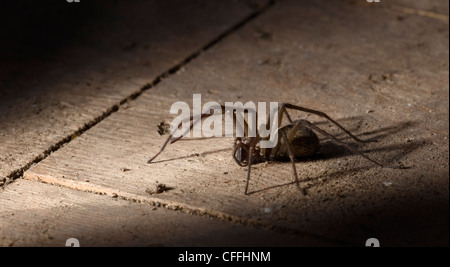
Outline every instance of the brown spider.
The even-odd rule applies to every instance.
[[[262,139],[257,132],[256,137],[235,137],[232,155],[237,164],[241,166],[247,166],[247,177],[244,195],[248,195],[248,189],[252,164],[268,161],[278,161],[289,157],[292,167],[297,187],[305,194],[305,191],[300,188],[299,182],[294,159],[296,158],[312,156],[320,147],[319,140],[314,130],[332,139],[339,144],[379,166],[384,167],[385,166],[347,145],[334,136],[328,133],[309,121],[302,119],[293,121],[286,109],[296,110],[317,115],[326,119],[342,130],[353,139],[361,143],[370,142],[359,139],[338,123],[323,112],[302,107],[286,103],[282,103],[278,109],[278,141],[274,148],[260,148],[259,143]],[[152,157],[147,163],[151,163],[165,148],[168,143],[173,143],[181,139],[183,136],[175,138],[170,134],[157,154]],[[284,114],[290,123],[282,126],[283,114]],[[213,113],[201,114],[201,119],[211,116]],[[234,110],[232,119],[236,120],[236,115]],[[244,119],[244,128],[249,128]],[[221,105],[222,112],[225,113],[225,107]],[[189,122],[194,120],[192,115]],[[193,123],[190,125],[192,130]]]

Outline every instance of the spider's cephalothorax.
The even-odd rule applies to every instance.
[[[234,143],[232,155],[237,164],[241,166],[248,166],[247,172],[247,179],[245,189],[245,194],[248,195],[248,188],[251,170],[251,165],[261,162],[268,161],[280,160],[288,158],[291,161],[296,184],[300,190],[298,177],[295,165],[295,158],[307,157],[316,153],[320,145],[316,132],[328,137],[377,165],[383,167],[383,165],[347,145],[338,139],[307,120],[301,119],[293,121],[286,109],[291,109],[313,114],[317,115],[328,120],[343,131],[353,139],[359,142],[364,142],[352,134],[346,129],[323,112],[310,109],[286,103],[282,103],[278,109],[278,137],[277,144],[272,148],[260,148],[259,143],[261,139],[257,133],[256,137],[236,137]],[[172,139],[172,133],[167,139],[158,153],[147,162],[150,163],[163,151],[168,143],[173,143],[182,138],[182,136]],[[213,115],[213,112],[209,114],[202,114],[202,119]],[[289,122],[283,125],[283,121],[284,115]],[[221,106],[223,114],[225,112],[225,106]],[[236,120],[235,113],[233,113],[233,119]],[[244,121],[244,129],[248,124]],[[191,121],[194,119],[191,115]]]

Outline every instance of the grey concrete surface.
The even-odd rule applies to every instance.
[[[9,224],[14,192],[45,188],[46,193],[41,197],[25,194],[44,202],[46,197],[67,191],[67,200],[79,195],[103,194],[96,201],[107,203],[114,200],[117,208],[101,210],[105,215],[132,201],[140,202],[127,216],[134,218],[133,210],[148,209],[157,204],[167,208],[150,221],[158,224],[158,218],[190,216],[202,223],[206,217],[214,217],[214,228],[225,227],[227,234],[248,232],[251,240],[253,231],[257,235],[261,228],[272,228],[271,232],[264,236],[265,244],[284,238],[282,232],[288,232],[295,240],[274,245],[362,245],[368,237],[378,237],[384,246],[448,246],[449,215],[448,210],[448,117],[449,68],[448,59],[448,19],[440,1],[421,1],[419,5],[409,5],[403,1],[394,1],[386,4],[351,1],[279,1],[262,14],[233,32],[175,73],[118,110],[25,172],[24,179],[5,186],[0,196],[9,201],[2,208],[7,211],[0,224]],[[321,119],[313,116],[307,118],[369,156],[387,165],[403,165],[410,168],[402,170],[378,167],[321,136],[323,146],[317,155],[309,159],[297,161],[296,165],[306,196],[302,195],[292,182],[292,169],[288,162],[253,165],[249,196],[244,195],[246,169],[236,165],[230,156],[232,139],[222,138],[179,142],[168,147],[155,164],[146,164],[147,159],[159,150],[164,138],[158,135],[156,125],[163,121],[169,122],[174,116],[169,114],[170,105],[177,100],[191,103],[192,93],[201,93],[204,101],[270,101],[287,102],[324,111],[361,138],[378,141],[361,145],[355,143]],[[38,220],[17,229],[18,240],[11,241],[14,231],[4,234],[3,244],[42,244],[42,237],[32,237],[26,242],[22,242],[30,229],[41,228]],[[97,98],[86,104],[87,108],[109,107],[124,96],[120,94],[114,101],[104,103]],[[160,194],[149,194],[157,183],[163,183],[172,189]],[[122,245],[145,244],[146,238],[136,240],[124,234]],[[188,238],[187,242],[176,240],[168,243],[215,245]],[[119,222],[129,227],[139,227],[133,219],[120,218]],[[53,230],[59,240],[67,234],[59,225]],[[139,77],[141,69],[137,66],[128,73],[132,79]],[[101,232],[96,244],[113,245],[117,243],[107,239],[101,240]],[[10,140],[28,137],[23,134],[9,133]],[[48,218],[52,212],[34,212],[40,218]],[[247,2],[245,6],[250,10],[262,6]],[[20,209],[30,203],[24,201],[16,205]],[[410,10],[428,11],[444,17]],[[293,112],[295,118],[306,115]],[[394,4],[408,9],[392,8]],[[115,76],[111,71],[103,77]],[[89,223],[95,228],[96,219]],[[215,244],[223,244],[220,237]]]

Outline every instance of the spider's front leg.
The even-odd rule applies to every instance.
[[[248,156],[247,169],[247,177],[245,189],[244,195],[248,195],[248,189],[251,172],[251,166],[253,162],[256,145],[257,145],[260,139],[258,134],[257,137],[251,138],[249,139],[248,148]],[[260,155],[258,153],[258,159]]]
[[[234,143],[233,149],[232,156],[236,163],[242,167],[247,165],[245,163],[244,165],[245,156],[249,153],[248,149],[243,142],[242,138],[240,137],[236,137]]]
[[[174,132],[178,130],[178,129],[182,124],[182,122],[180,122],[177,127],[168,137],[159,151],[151,158],[147,161],[148,164],[152,163],[152,161],[158,157],[164,150],[168,143],[172,144],[183,138],[183,135],[181,135],[177,137],[172,139],[173,135]],[[215,113],[211,112],[210,113],[202,114],[201,115],[200,119],[193,123],[194,117],[192,114],[189,118],[190,126],[189,131],[191,131],[192,130],[194,125],[203,119],[211,116]]]
[[[298,177],[295,164],[295,160],[293,150],[291,146],[290,142],[287,137],[285,131],[286,128],[285,128],[281,130],[281,134],[285,144],[287,145],[287,148],[289,156],[292,166],[296,184],[298,189],[305,195],[306,195],[306,191],[301,189],[300,186]]]

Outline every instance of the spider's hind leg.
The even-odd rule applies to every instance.
[[[298,189],[305,195],[306,195],[306,191],[300,187],[299,181],[295,164],[294,153],[293,153],[291,145],[288,139],[284,130],[281,131],[281,132],[284,142],[287,146],[287,148],[289,156],[292,166],[296,184]]]
[[[314,124],[306,120],[297,120],[312,130],[314,130],[332,139],[339,144],[343,146],[353,152],[361,156],[377,165],[381,167],[387,167],[382,164],[372,159],[361,152],[351,147],[340,140],[339,139],[323,130]]]
[[[357,141],[361,143],[373,142],[369,140],[362,140],[357,137],[354,135],[352,133],[337,122],[331,118],[326,114],[323,112],[316,110],[306,108],[287,103],[282,103],[279,108],[279,112],[281,113],[279,118],[282,119],[282,114],[285,113],[287,114],[286,109],[291,109],[301,111],[308,113],[314,114],[324,118],[331,122],[336,126],[346,133],[349,136],[356,141]]]

